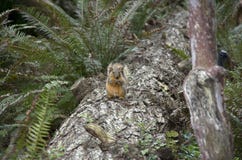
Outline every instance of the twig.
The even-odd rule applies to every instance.
[[[2,113],[9,107],[19,104],[27,97],[33,94],[35,94],[40,93],[44,91],[43,89],[40,90],[36,90],[28,92],[24,95],[21,95],[15,99],[15,100],[11,102],[6,104],[4,103],[0,103],[0,109],[1,107],[0,113],[0,117]],[[14,94],[16,95],[11,95],[13,96],[17,96],[20,94]]]
[[[23,128],[19,127],[14,133],[13,131],[13,135],[11,137],[10,142],[6,151],[6,152],[2,158],[2,160],[8,160],[10,155],[13,154],[14,154],[16,147],[16,143],[15,145],[17,138],[18,140],[19,134],[20,136],[21,130]]]

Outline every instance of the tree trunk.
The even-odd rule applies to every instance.
[[[106,75],[104,78],[98,77],[90,77],[86,79],[81,79],[74,84],[71,89],[74,94],[80,103],[73,114],[63,123],[49,144],[48,151],[52,156],[57,155],[57,159],[66,160],[94,159],[97,160],[146,159],[174,159],[174,152],[168,147],[159,144],[167,144],[166,131],[179,131],[186,128],[189,119],[186,108],[184,108],[185,103],[179,93],[184,78],[183,73],[178,71],[176,67],[176,63],[171,49],[167,48],[165,44],[169,44],[184,51],[188,45],[180,28],[186,27],[187,12],[183,10],[180,11],[174,10],[175,13],[171,15],[168,20],[169,26],[165,27],[163,31],[152,36],[149,40],[143,40],[138,43],[135,49],[122,59],[122,63],[127,64],[130,71],[130,75],[127,85],[127,93],[125,99],[108,99],[105,90],[105,85]],[[167,33],[167,39],[161,41],[163,33]]]
[[[227,160],[232,159],[232,138],[229,121],[227,120],[224,102],[223,101],[223,81],[224,69],[216,65],[217,57],[215,31],[215,13],[214,0],[190,0],[190,6],[189,29],[192,58],[192,64],[193,68],[190,72],[184,83],[184,92],[190,112],[192,126],[200,148],[202,159],[209,160]]]

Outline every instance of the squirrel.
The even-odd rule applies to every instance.
[[[126,74],[127,67],[119,63],[113,63],[115,64],[110,63],[107,69],[107,73],[106,88],[108,98],[114,98],[118,97],[119,98],[124,99],[126,94],[126,85],[127,81]]]

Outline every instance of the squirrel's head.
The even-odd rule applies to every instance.
[[[108,75],[112,75],[115,79],[119,79],[121,75],[123,72],[123,68],[124,68],[122,64],[116,63],[114,64],[110,64],[108,67]]]

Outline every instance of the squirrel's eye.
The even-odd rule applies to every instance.
[[[109,73],[114,70],[113,69],[111,66],[109,69]]]

